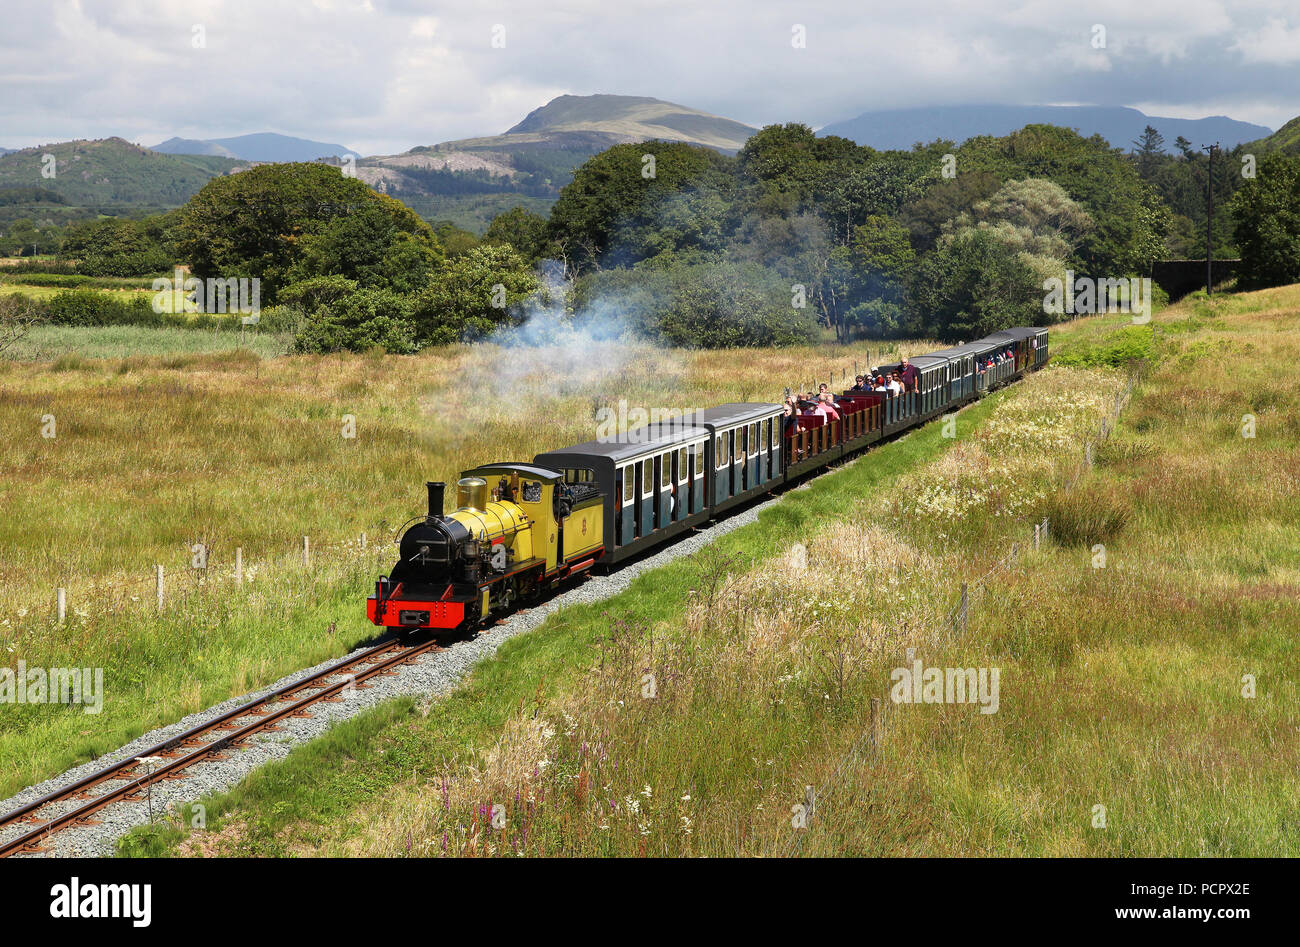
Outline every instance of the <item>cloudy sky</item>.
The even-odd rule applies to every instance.
[[[659,97],[756,125],[793,120],[820,126],[869,109],[967,103],[1130,105],[1150,114],[1192,118],[1220,114],[1276,128],[1300,113],[1300,0],[952,0],[840,0],[833,2],[748,0],[647,2],[643,0],[464,0],[458,4],[433,0],[0,0],[0,147],[117,135],[148,146],[174,135],[206,139],[266,130],[344,144],[367,154],[397,153],[415,145],[503,131],[555,95],[604,92]],[[1099,26],[1104,28],[1105,48],[1094,48]]]

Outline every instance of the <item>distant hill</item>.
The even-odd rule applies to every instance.
[[[573,170],[590,156],[617,144],[656,140],[680,141],[733,153],[757,130],[742,123],[654,98],[603,94],[586,96],[562,95],[532,112],[504,134],[416,147],[401,155],[368,157],[358,161],[357,176],[373,187],[397,197],[429,219],[450,219],[460,226],[481,230],[485,224],[484,213],[520,204],[543,214],[572,176]]]
[[[559,134],[569,132],[590,132],[621,139],[610,144],[658,139],[694,143],[730,152],[738,151],[757,129],[732,120],[653,98],[615,95],[562,95],[532,112],[522,121],[507,131],[506,136],[531,134]]]
[[[1300,154],[1300,116],[1288,122],[1273,134],[1248,144],[1248,148],[1261,152],[1280,151],[1287,154]]]
[[[315,141],[272,133],[256,133],[241,136],[204,140],[172,138],[153,146],[152,150],[167,154],[217,156],[247,161],[268,162],[287,162],[310,161],[326,157],[342,157],[356,152],[342,145]]]
[[[0,147],[0,156],[11,153],[16,149],[11,149]]]
[[[1148,124],[1156,128],[1164,138],[1166,151],[1173,151],[1176,137],[1185,137],[1196,147],[1218,141],[1226,149],[1271,133],[1269,128],[1220,116],[1201,119],[1182,119],[1148,116],[1136,109],[1121,107],[974,105],[912,108],[866,112],[850,120],[833,123],[818,130],[820,135],[837,135],[880,150],[910,149],[914,143],[945,139],[959,143],[978,135],[1003,136],[1028,124],[1051,124],[1075,129],[1085,136],[1099,134],[1115,148],[1129,149]]]
[[[170,208],[182,205],[211,178],[249,167],[248,163],[221,157],[180,156],[161,154],[116,138],[63,142],[22,149],[0,156],[0,188],[36,186],[57,194],[70,206]],[[42,177],[42,169],[48,166],[44,158],[48,154],[55,156],[54,178]]]

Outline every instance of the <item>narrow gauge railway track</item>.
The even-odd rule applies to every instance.
[[[0,857],[47,851],[39,844],[57,832],[77,824],[95,824],[91,817],[106,806],[125,801],[145,801],[147,789],[155,782],[185,778],[184,771],[197,764],[221,758],[221,751],[239,747],[257,733],[278,730],[277,722],[290,718],[312,716],[307,708],[314,703],[343,701],[341,693],[353,687],[366,687],[368,678],[397,672],[395,667],[412,662],[427,652],[446,650],[435,639],[409,644],[394,640],[382,643],[276,690],[85,777],[1,816],[0,831],[25,823],[36,823],[35,829],[0,844]],[[75,801],[84,803],[59,814],[41,817],[41,809]],[[141,758],[160,757],[157,767],[141,772]],[[119,784],[94,792],[110,782]]]

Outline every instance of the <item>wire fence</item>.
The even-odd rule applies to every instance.
[[[233,586],[242,587],[269,570],[297,568],[307,574],[322,561],[340,563],[360,554],[375,554],[397,545],[397,538],[376,542],[363,530],[354,539],[317,542],[305,535],[253,560],[245,560],[243,547],[235,547],[231,558],[219,560],[214,554],[214,547],[199,541],[189,547],[189,560],[171,564],[155,563],[149,575],[133,579],[89,580],[77,591],[100,607],[121,608],[131,604],[152,602],[155,611],[163,611],[174,598]],[[65,585],[54,589],[54,620],[60,624],[66,623],[69,607],[77,610],[76,600],[68,595],[72,587]]]
[[[870,700],[868,722],[839,761],[831,774],[818,787],[806,786],[802,812],[803,823],[786,848],[786,857],[800,856],[817,811],[841,786],[848,774],[855,772],[865,762],[874,762],[880,758],[886,738],[895,725],[895,703],[873,696]],[[988,593],[990,580],[1009,571],[1020,558],[1021,543],[1012,543],[1008,553],[977,579],[962,583],[956,602],[949,608],[936,616],[920,645],[927,648],[945,645],[968,632],[972,601],[976,594],[983,596]],[[1113,408],[1104,415],[1095,434],[1084,441],[1083,455],[1063,488],[1067,491],[1072,490],[1082,475],[1092,468],[1096,446],[1109,438],[1122,411],[1129,401],[1140,375],[1135,371],[1130,376],[1123,390],[1117,394]],[[1036,551],[1048,540],[1050,529],[1049,521],[1045,518],[1033,524],[1029,542]]]

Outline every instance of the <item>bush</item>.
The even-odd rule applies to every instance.
[[[1100,342],[1084,342],[1070,345],[1065,350],[1052,355],[1052,364],[1083,368],[1122,368],[1136,361],[1155,361],[1154,330],[1150,325],[1124,327]]]
[[[11,274],[25,274],[29,273],[46,274],[63,274],[72,275],[78,272],[76,265],[68,261],[42,260],[24,260],[17,263],[0,266],[0,275],[7,277]]]
[[[1049,526],[1049,536],[1060,545],[1070,547],[1081,546],[1090,549],[1095,545],[1111,543],[1124,529],[1131,519],[1133,510],[1131,497],[1115,485],[1087,484],[1073,491],[1049,495],[1040,505],[1036,514],[1037,519],[1047,518]]]
[[[89,289],[75,289],[58,293],[47,303],[50,322],[57,325],[74,326],[98,326],[125,325],[149,327],[189,327],[196,324],[181,314],[155,313],[149,299],[136,295],[122,301],[106,293]]]
[[[361,351],[378,346],[393,354],[410,354],[417,349],[415,327],[411,317],[413,303],[410,298],[385,290],[359,290],[341,298],[333,304],[320,306],[303,321],[294,341],[294,350],[303,353],[320,353],[344,350]]]

